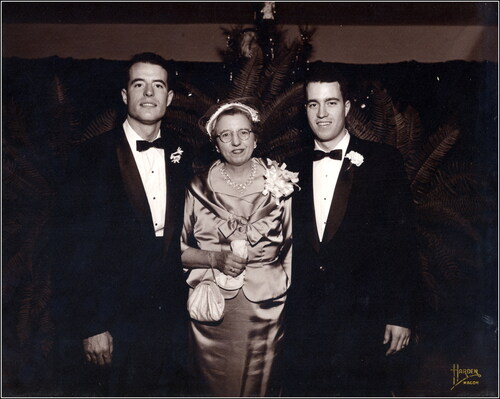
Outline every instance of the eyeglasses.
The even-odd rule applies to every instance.
[[[231,142],[233,135],[233,133],[237,133],[239,139],[244,141],[248,139],[249,138],[251,133],[254,133],[250,130],[244,129],[242,129],[235,132],[227,131],[225,131],[218,135],[216,137],[220,139],[222,143],[227,143]]]

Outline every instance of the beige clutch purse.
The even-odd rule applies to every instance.
[[[223,314],[225,306],[225,300],[220,291],[219,288],[215,282],[215,274],[214,276],[214,280],[206,279],[200,282],[191,293],[187,302],[187,309],[191,318],[201,322],[214,322],[219,321],[223,318]]]

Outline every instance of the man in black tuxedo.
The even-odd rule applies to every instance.
[[[151,52],[133,56],[127,67],[127,79],[121,94],[127,109],[127,119],[113,130],[87,141],[77,152],[70,162],[70,177],[61,192],[61,204],[57,210],[59,242],[53,270],[55,293],[53,310],[59,329],[58,348],[63,360],[61,367],[65,395],[154,396],[181,395],[185,393],[184,363],[187,335],[186,303],[187,297],[186,285],[182,275],[180,244],[185,188],[191,174],[191,162],[187,153],[160,125],[174,94],[172,89],[174,73],[171,63]]]
[[[344,77],[328,65],[319,62],[312,65],[305,85],[307,118],[313,137],[310,148],[287,162],[291,170],[298,171],[301,190],[293,196],[293,243],[292,282],[286,305],[285,395],[293,396],[390,396],[386,360],[409,345],[411,333],[411,304],[416,281],[412,199],[401,156],[397,150],[387,145],[361,140],[346,131],[345,120],[351,106]]]

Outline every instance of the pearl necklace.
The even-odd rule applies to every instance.
[[[246,190],[246,188],[252,184],[254,180],[256,172],[256,164],[254,160],[255,159],[252,159],[252,163],[250,175],[247,180],[243,183],[235,183],[228,174],[224,165],[221,166],[220,171],[221,174],[227,184],[235,189],[241,194]]]

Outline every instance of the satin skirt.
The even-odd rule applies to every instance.
[[[226,299],[223,321],[215,323],[202,323],[191,319],[190,327],[190,351],[193,363],[192,367],[199,383],[196,394],[222,397],[229,396],[233,397],[242,396],[275,396],[279,388],[273,378],[276,371],[276,358],[281,349],[283,334],[283,309],[285,301],[285,296],[260,303],[254,303],[247,300],[241,289],[237,296],[231,299]]]

